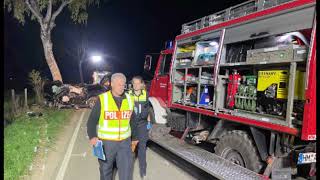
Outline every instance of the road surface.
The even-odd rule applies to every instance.
[[[24,179],[41,180],[45,179],[60,180],[72,180],[76,179],[78,180],[99,179],[99,167],[97,159],[92,156],[92,149],[88,142],[88,138],[86,132],[86,124],[90,111],[86,109],[78,110],[71,118],[69,123],[62,129],[55,143],[51,148],[39,150],[39,154],[30,169],[30,175],[23,178]],[[147,179],[158,180],[181,180],[208,179],[214,179],[213,177],[176,156],[157,145],[152,142],[148,143],[147,156],[147,161],[148,165],[147,170]],[[139,166],[137,158],[134,163],[133,176],[133,180],[140,180],[139,171]],[[116,172],[115,179],[118,180],[118,176]]]

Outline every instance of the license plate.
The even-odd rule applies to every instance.
[[[316,153],[299,153],[298,161],[297,164],[306,164],[316,162]]]

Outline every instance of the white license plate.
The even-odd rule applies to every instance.
[[[297,164],[306,164],[316,162],[316,153],[299,153],[298,161]]]

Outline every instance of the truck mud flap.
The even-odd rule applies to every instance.
[[[162,125],[154,125],[150,133],[150,140],[170,151],[176,155],[187,161],[210,174],[219,179],[232,180],[239,180],[262,179],[268,179],[266,177],[249,170],[241,166],[237,165],[222,158],[212,153],[193,145],[187,143],[169,134],[168,128]]]

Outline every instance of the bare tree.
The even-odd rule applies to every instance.
[[[54,56],[53,51],[53,45],[51,39],[51,33],[54,27],[56,26],[55,21],[58,15],[67,7],[71,14],[71,19],[76,23],[86,24],[88,18],[87,7],[91,5],[99,5],[100,0],[4,0],[4,8],[13,13],[14,18],[16,18],[21,24],[25,23],[26,18],[37,21],[40,26],[40,35],[43,45],[45,58],[51,72],[53,80],[60,80],[62,83],[62,77]]]

